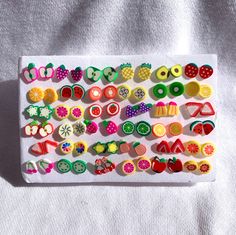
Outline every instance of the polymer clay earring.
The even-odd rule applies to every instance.
[[[153,89],[153,93],[156,98],[160,99],[166,97],[168,91],[166,86],[163,84],[158,84],[154,86]]]
[[[127,85],[123,84],[125,85],[120,85],[117,89],[117,93],[118,97],[122,100],[129,98],[131,94],[131,88]]]
[[[44,119],[48,120],[51,119],[52,115],[54,111],[54,109],[49,105],[44,106],[38,107],[38,118]]]
[[[53,124],[46,121],[47,122],[43,122],[40,127],[38,131],[39,134],[41,138],[43,138],[53,133],[54,132],[54,128]]]
[[[90,116],[94,118],[100,117],[102,114],[102,107],[98,104],[94,104],[90,106],[88,110]]]
[[[30,118],[38,117],[38,115],[39,107],[37,106],[32,105],[28,106],[25,110],[25,114],[26,112],[27,114]]]
[[[172,96],[176,97],[182,95],[184,93],[185,89],[184,85],[180,82],[174,82],[170,84],[169,87],[169,91]]]
[[[195,121],[191,123],[190,127],[190,131],[196,134],[203,134],[207,135],[211,133],[214,130],[215,126],[214,122],[213,122],[210,120],[204,120],[206,121],[201,122],[203,121]]]
[[[64,142],[60,144],[60,149],[61,153],[66,154],[68,154],[72,152],[74,148],[74,144],[71,140],[68,140],[64,141]]]
[[[184,71],[185,76],[189,78],[193,78],[197,76],[198,72],[198,67],[197,65],[193,63],[190,63],[186,65]]]
[[[55,108],[54,109],[54,113],[56,117],[60,120],[62,120],[66,118],[68,118],[68,117],[70,114],[70,110],[68,106],[66,105],[59,105]]]
[[[136,131],[139,135],[143,136],[147,136],[151,133],[152,129],[150,124],[148,122],[144,121],[139,121],[136,125]]]
[[[179,108],[177,104],[178,103],[176,103],[172,101],[167,105],[168,112],[168,116],[177,116],[179,113]]]
[[[72,170],[72,163],[68,160],[66,159],[63,159],[59,160],[56,164],[56,166],[59,172],[62,173],[67,173]]]
[[[133,161],[129,160],[125,160],[127,161],[124,161],[121,168],[122,172],[126,175],[130,175],[134,173],[135,173],[136,169],[136,167]]]
[[[199,142],[192,140],[191,140],[186,143],[185,144],[185,149],[187,154],[195,156],[199,154],[201,149],[201,147],[199,143]]]
[[[45,103],[50,104],[58,100],[58,96],[57,91],[53,88],[47,88],[44,92],[44,97],[43,99]]]
[[[78,136],[79,136],[85,133],[86,131],[86,124],[85,126],[84,122],[77,122],[73,124],[73,133]]]
[[[38,77],[38,69],[36,68],[34,63],[29,63],[27,68],[23,69],[22,74],[23,72],[23,78],[24,78],[26,82],[30,83],[37,79]]]
[[[51,63],[50,63],[45,66],[41,66],[38,71],[39,71],[39,77],[45,79],[53,78],[54,74],[53,64]]]
[[[213,107],[210,102],[201,103],[195,102],[189,102],[185,104],[186,109],[190,117],[196,117],[197,115],[202,116],[210,116],[215,115],[215,112]]]
[[[106,152],[107,148],[107,147],[106,143],[97,142],[95,145],[94,144],[92,148],[96,153],[97,154],[101,154]]]
[[[69,72],[68,68],[67,70],[65,66],[66,65],[61,65],[61,66],[57,68],[56,73],[56,77],[59,78],[57,79],[61,81],[62,80],[66,77],[68,76]]]
[[[161,102],[157,102],[155,106],[155,114],[154,112],[155,117],[162,117],[167,116],[167,108],[165,104],[166,103]]]
[[[79,99],[77,100],[81,100],[85,95],[85,91],[84,87],[78,84],[74,84],[72,87],[72,89],[73,93],[72,93],[74,98]]]
[[[128,153],[130,150],[130,144],[125,141],[121,140],[123,141],[120,141],[119,147],[120,153]]]
[[[169,134],[172,136],[177,136],[182,134],[183,132],[183,127],[181,123],[179,122],[172,122],[174,123],[170,123],[168,127]]]
[[[115,168],[115,164],[113,163],[105,157],[104,157],[100,159],[96,159],[95,162],[95,174],[99,174],[98,175],[107,173],[113,171]]]
[[[76,67],[75,69],[71,70],[71,73],[70,71],[72,79],[77,82],[80,81],[83,76],[83,69],[82,71],[81,67]]]
[[[87,68],[86,71],[86,77],[90,80],[94,82],[96,82],[102,78],[103,74],[103,72],[97,68],[96,68],[92,66],[91,66]]]
[[[37,155],[43,155],[53,151],[58,145],[58,143],[54,141],[50,140],[44,140],[46,141],[35,143],[31,148],[31,152]]]
[[[77,160],[73,162],[72,165],[72,169],[73,173],[77,174],[81,174],[85,172],[87,170],[87,166],[86,162],[85,162],[81,160]]]
[[[42,159],[38,161],[38,165],[41,170],[45,173],[50,173],[54,167],[54,163],[51,161],[47,159]]]
[[[174,77],[176,78],[181,76],[183,72],[182,70],[182,66],[179,64],[177,64],[173,66],[170,68],[170,74]]]
[[[137,168],[142,171],[146,171],[150,169],[151,167],[151,161],[146,157],[142,157],[138,159],[137,164]]]
[[[112,99],[115,98],[115,97],[117,93],[117,88],[115,86],[111,85],[107,86],[106,86],[103,91],[104,96],[108,99]]]
[[[113,116],[117,115],[120,111],[120,107],[118,103],[116,102],[110,102],[106,107],[106,111],[109,116]]]
[[[183,170],[183,166],[181,160],[174,157],[173,159],[169,159],[167,163],[167,168],[170,170],[168,171],[175,172],[181,172]]]
[[[108,82],[113,82],[117,79],[118,75],[118,72],[112,67],[107,67],[103,69],[103,74],[105,78],[106,78]]]
[[[162,66],[157,69],[155,74],[157,79],[160,80],[166,80],[168,78],[169,74],[169,70],[166,66]]]
[[[132,92],[132,97],[137,101],[141,101],[145,99],[147,95],[147,90],[143,87],[136,87]]]
[[[33,161],[28,161],[27,163],[26,161],[25,168],[26,173],[30,174],[34,174],[38,172],[38,168],[35,162]]]
[[[187,171],[192,172],[193,172],[197,171],[199,167],[197,162],[192,160],[191,160],[189,161],[188,161],[184,163],[184,167]]]
[[[121,64],[120,66],[122,78],[126,80],[132,79],[134,76],[134,71],[131,64],[129,63],[125,63],[127,64]]]
[[[153,125],[152,130],[152,132],[154,136],[159,138],[164,136],[166,133],[166,129],[164,125],[160,123],[156,123],[158,124]]]
[[[108,135],[116,133],[118,130],[118,126],[114,123],[116,122],[104,120],[103,122],[103,126],[105,127],[107,134],[110,134]]]
[[[206,65],[202,65],[199,69],[199,75],[202,79],[206,79],[210,77],[213,73],[213,69],[210,65],[204,64]]]
[[[65,139],[69,137],[73,134],[73,127],[71,123],[69,122],[65,123],[64,123],[61,125],[60,126],[58,130],[58,133],[61,138]]]
[[[79,156],[87,152],[88,148],[88,146],[86,142],[84,141],[80,141],[75,143],[74,144],[74,151],[77,157],[78,156]]]
[[[130,121],[128,121],[124,122],[121,126],[122,131],[125,135],[129,135],[134,133],[135,129],[135,127],[134,123]]]
[[[44,92],[42,88],[38,87],[35,87],[31,88],[28,92],[28,97],[30,101],[35,103],[41,101],[44,97]]]
[[[89,120],[84,120],[84,124],[86,125],[86,129],[88,133],[92,134],[97,132],[98,130],[98,126],[96,122]]]
[[[176,153],[176,154],[185,152],[185,147],[181,140],[180,139],[176,139],[174,143],[172,144],[170,149],[171,151],[171,153]]]
[[[100,100],[102,96],[102,92],[101,88],[97,86],[94,86],[90,88],[88,92],[88,97],[91,99],[89,100],[96,101]]]
[[[190,97],[198,96],[198,95],[200,91],[200,86],[199,82],[195,81],[194,81],[187,83],[185,86],[185,94],[189,96]]]
[[[38,133],[39,127],[39,125],[37,121],[34,121],[28,124],[24,127],[24,132],[26,136],[34,136]]]
[[[152,171],[154,171],[156,173],[162,173],[164,170],[165,172],[165,170],[167,166],[166,160],[165,158],[161,158],[161,160],[159,157],[155,156],[153,160],[151,162],[151,167]]]
[[[212,168],[211,164],[207,161],[205,160],[198,162],[199,173],[200,172],[202,174],[206,174],[210,172]]]
[[[84,115],[84,111],[83,107],[79,106],[75,106],[70,109],[70,113],[71,117],[75,120],[77,120],[81,119]]]
[[[204,157],[209,157],[214,155],[216,151],[216,148],[214,144],[210,142],[208,142],[203,144],[202,144],[201,148],[201,152]]]
[[[151,68],[152,68],[151,64],[146,63],[142,63],[144,64],[141,64],[140,69],[139,68],[138,74],[137,76],[142,80],[146,80],[150,78],[151,74]]]
[[[134,142],[132,146],[135,152],[138,156],[143,156],[146,152],[147,150],[145,145],[140,143],[141,142]]]
[[[200,90],[198,96],[201,98],[207,98],[211,97],[212,93],[213,93],[213,89],[210,85],[206,84],[201,84],[200,86]]]
[[[118,152],[119,148],[119,146],[116,141],[109,141],[111,142],[107,142],[106,145],[106,149],[107,153],[112,154],[114,154]]]
[[[61,87],[60,90],[60,97],[67,99],[71,98],[73,96],[73,92],[72,87],[68,85],[65,85]]]

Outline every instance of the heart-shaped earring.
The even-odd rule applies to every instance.
[[[31,63],[29,63],[27,68],[23,69],[23,77],[28,83],[32,82],[38,78],[38,70],[35,66],[35,64]]]

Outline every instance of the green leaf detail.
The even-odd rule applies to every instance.
[[[64,70],[65,70],[65,65],[61,65],[60,68]]]
[[[30,69],[35,68],[35,64],[33,63],[29,63],[28,66],[28,70],[32,70]]]
[[[50,63],[46,65],[46,68],[53,68],[54,65],[51,63]]]

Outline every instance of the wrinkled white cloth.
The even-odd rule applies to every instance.
[[[236,100],[235,70],[236,50],[235,42],[236,34],[236,4],[234,0],[190,1],[179,0],[169,1],[133,1],[129,0],[109,1],[75,1],[50,0],[44,1],[0,0],[0,59],[0,165],[0,234],[7,234],[193,234],[236,234],[236,228],[235,218],[236,212],[236,180],[235,121],[236,109],[234,105]],[[219,70],[218,74],[219,82],[218,132],[220,140],[217,157],[217,178],[215,183],[200,183],[192,187],[160,186],[156,187],[116,186],[80,186],[72,185],[58,186],[28,185],[23,182],[20,172],[19,153],[17,69],[18,57],[22,55],[77,55],[88,54],[92,55],[107,54],[149,54],[151,53],[170,54],[213,53],[218,54]]]

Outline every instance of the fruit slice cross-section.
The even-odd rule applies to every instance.
[[[202,106],[200,112],[201,115],[204,116],[210,116],[215,115],[215,112],[213,107],[210,102],[205,102]]]
[[[135,172],[136,170],[135,163],[134,165],[133,161],[127,160],[128,161],[124,161],[124,163],[122,165],[122,172],[127,175],[129,175]]]
[[[169,90],[170,94],[176,97],[181,95],[183,94],[185,89],[183,84],[180,82],[174,82],[169,85]]]
[[[209,157],[215,154],[216,150],[216,148],[214,144],[209,142],[208,143],[204,143],[201,147],[201,151],[203,155],[203,156],[208,157]]]
[[[122,132],[127,135],[129,135],[133,133],[135,129],[135,127],[134,123],[130,121],[127,121],[123,123],[122,126]]]
[[[71,98],[73,95],[73,91],[71,86],[67,85],[66,85],[62,87],[61,86],[60,93],[60,97],[67,99]]]
[[[182,70],[182,66],[179,64],[175,64],[177,65],[172,66],[170,70],[171,75],[176,78],[181,76],[183,71]]]
[[[174,153],[183,153],[185,150],[185,148],[181,140],[180,139],[176,139],[176,141],[172,144],[171,148],[171,152]]]
[[[136,126],[136,131],[139,135],[143,136],[147,136],[151,133],[152,129],[150,124],[149,123],[144,121],[141,121],[137,123]]]
[[[201,103],[195,102],[189,102],[185,104],[186,109],[188,113],[191,117],[195,117],[199,114],[201,109],[203,105]]]
[[[158,144],[156,149],[158,153],[159,152],[166,153],[170,153],[171,151],[170,147],[168,142],[163,140],[164,141],[162,141]]]
[[[85,89],[80,85],[76,84],[72,86],[73,92],[73,97],[79,100],[83,98],[85,95]]]
[[[198,163],[199,171],[201,174],[206,174],[210,172],[212,168],[211,164],[207,161],[206,160],[202,160],[204,161],[201,161]]]
[[[91,117],[96,118],[101,116],[102,112],[102,107],[98,104],[94,104],[90,106],[89,109],[89,113]]]
[[[184,167],[187,171],[192,172],[196,171],[197,169],[198,171],[198,163],[197,165],[196,161],[195,161],[192,160],[188,161],[184,163]]]
[[[70,171],[71,171],[72,167],[72,165],[70,161],[66,159],[63,159],[59,160],[56,164],[57,168],[60,173],[66,173]]]
[[[191,123],[190,127],[190,131],[191,131],[197,134],[202,134],[203,132],[203,123],[200,121],[193,121],[195,122]]]
[[[87,168],[87,164],[83,161],[81,160],[77,160],[73,162],[72,165],[72,169],[75,174],[81,174],[85,172]]]
[[[203,128],[205,135],[208,135],[209,134],[214,130],[215,126],[214,122],[210,120],[205,120],[207,121],[203,121],[202,124],[203,124]]]
[[[199,154],[200,152],[201,147],[199,143],[196,141],[191,140],[189,141],[185,144],[185,148],[186,152],[187,153],[191,155],[195,155],[194,156]]]
[[[142,171],[148,171],[146,170],[150,169],[151,165],[151,161],[147,158],[146,157],[142,157],[138,160],[137,165],[138,169]]]
[[[168,73],[169,71],[167,67],[166,66],[162,66],[158,68],[156,72],[156,78],[160,80],[166,80],[168,77]]]

